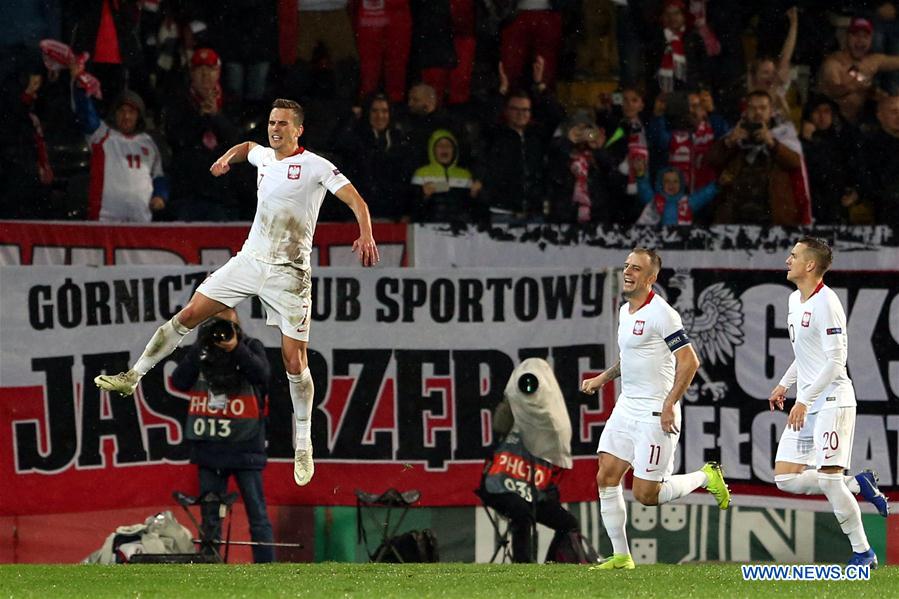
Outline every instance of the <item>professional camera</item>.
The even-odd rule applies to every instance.
[[[763,127],[762,123],[748,121],[744,119],[740,121],[740,127],[748,133],[747,138],[741,142],[741,145],[745,147],[759,147],[764,145],[764,141],[758,137],[758,133]]]
[[[209,336],[212,342],[226,342],[231,340],[235,334],[235,325],[230,321],[222,319],[215,319],[210,325]]]
[[[216,344],[231,340],[235,335],[239,335],[239,325],[228,320],[217,318],[213,318],[202,325],[198,333],[198,342],[201,346],[200,355],[200,372],[206,380],[212,392],[218,394],[233,394],[239,392],[242,386],[242,378],[232,351],[228,352]]]
[[[747,131],[748,133],[752,134],[762,128],[762,124],[760,123],[748,121],[743,120],[745,121],[741,121],[741,127]]]

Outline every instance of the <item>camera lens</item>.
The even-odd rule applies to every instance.
[[[234,327],[230,321],[220,320],[212,325],[210,329],[210,338],[215,342],[222,342],[230,340],[234,335]]]
[[[519,378],[518,385],[520,391],[528,395],[533,393],[539,388],[539,382],[536,376],[531,373],[526,373]]]

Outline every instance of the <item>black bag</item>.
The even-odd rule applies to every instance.
[[[484,0],[483,4],[486,14],[486,18],[479,20],[491,31],[498,32],[501,27],[509,22],[516,16],[517,12],[518,0]]]
[[[598,554],[590,545],[584,536],[578,531],[570,531],[568,532],[557,532],[553,538],[547,551],[545,562],[559,563],[592,564],[599,562],[600,558]]]
[[[380,544],[374,553],[373,561],[387,563],[431,563],[439,561],[438,547],[436,537],[431,529],[425,529],[420,531],[414,530],[392,537]]]

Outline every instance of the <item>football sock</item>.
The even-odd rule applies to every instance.
[[[824,494],[819,484],[817,471],[813,469],[808,469],[803,472],[798,474],[794,473],[775,475],[775,483],[780,490],[794,494],[807,495]],[[860,491],[859,483],[854,476],[843,476],[846,485],[852,495],[857,495]]]
[[[672,476],[661,484],[658,497],[658,504],[661,505],[675,500],[689,494],[697,488],[706,486],[707,482],[707,478],[705,473],[700,470],[685,474]]]
[[[820,487],[830,503],[841,529],[848,536],[853,552],[859,553],[867,551],[870,547],[868,543],[861,519],[861,512],[857,502],[845,484],[843,475],[838,473],[834,474],[819,472],[818,477]]]
[[[812,469],[808,469],[801,473],[792,473],[775,475],[775,482],[778,488],[783,491],[794,494],[803,495],[809,495],[822,494],[823,492],[818,480],[818,474],[816,470]]]
[[[622,487],[620,485],[613,487],[604,487],[599,489],[600,511],[604,527],[612,543],[613,553],[618,554],[630,554],[625,530],[626,520],[626,506],[623,494]]]
[[[298,374],[286,373],[295,417],[296,430],[295,439],[295,448],[301,450],[308,449],[310,435],[312,407],[314,395],[314,385],[310,371],[308,367]]]
[[[177,315],[159,327],[132,368],[141,378],[160,361],[171,353],[180,343],[185,335],[192,330],[185,327],[177,320]]]

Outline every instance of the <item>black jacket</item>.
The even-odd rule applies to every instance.
[[[572,160],[571,155],[575,148],[565,136],[553,140],[549,153],[548,161],[550,210],[547,216],[549,221],[559,223],[577,223],[578,207],[572,200],[576,179],[571,169]],[[615,167],[609,154],[603,148],[591,152],[589,159],[589,169],[587,179],[588,191],[591,202],[591,222],[609,224],[614,211],[613,203],[615,199],[610,190],[617,184]]]
[[[130,68],[140,67],[143,62],[143,50],[139,35],[141,4],[138,0],[119,0],[109,4],[112,19],[116,32],[123,66]],[[71,45],[76,53],[87,51],[93,54],[102,13],[103,0],[95,0],[91,2],[73,3],[69,10],[76,23],[71,33]]]
[[[40,74],[44,65],[36,64],[27,64],[15,69],[0,85],[0,218],[27,218],[42,219],[49,218],[51,187],[41,182],[39,171],[39,149],[37,133],[42,127],[35,111],[34,102],[23,102],[23,93],[27,87],[30,74]]]
[[[895,227],[899,226],[899,154],[899,137],[888,134],[881,128],[863,138],[857,168],[860,186],[860,194],[863,199],[873,201],[878,224],[887,224]]]
[[[542,132],[536,126],[530,126],[521,134],[504,124],[493,131],[482,164],[484,186],[487,201],[491,207],[530,214],[540,213],[545,192],[544,176],[548,144]]]
[[[841,204],[841,199],[848,189],[855,187],[855,175],[853,165],[857,151],[857,140],[850,130],[844,127],[838,130],[836,124],[827,130],[815,132],[810,140],[802,139],[803,154],[806,164],[812,204],[812,214],[816,224],[851,224],[846,210]]]
[[[451,5],[450,0],[411,0],[410,5],[413,18],[413,29],[412,46],[413,66],[421,69],[426,68],[454,68],[457,64],[457,58],[455,53]]]
[[[174,98],[165,108],[163,115],[166,137],[172,151],[172,163],[168,173],[171,181],[171,200],[175,211],[192,200],[206,200],[233,209],[237,204],[237,181],[230,177],[212,177],[209,173],[210,165],[238,141],[239,130],[222,111],[214,115],[200,114],[197,102],[186,93]]]
[[[271,62],[277,59],[277,45],[278,35],[277,18],[277,0],[221,0],[217,2],[195,3],[203,8],[196,12],[209,24],[208,42],[220,55],[223,62],[249,63]]]
[[[376,134],[368,122],[367,116],[360,119],[352,119],[343,126],[335,141],[335,145],[339,154],[343,157],[343,172],[353,183],[369,206],[372,218],[396,220],[409,213],[407,187],[404,177],[406,167],[407,152],[403,135],[391,124],[384,133]]]
[[[259,431],[254,438],[241,442],[191,441],[191,463],[210,468],[223,469],[262,469],[267,463],[264,419]],[[258,340],[241,334],[239,344],[231,354],[239,371],[253,387],[259,409],[260,419],[263,419],[267,390],[271,374],[271,369],[262,342]],[[172,383],[175,388],[182,391],[189,391],[196,385],[201,371],[201,355],[203,348],[199,342],[189,347],[185,356],[172,373]]]

